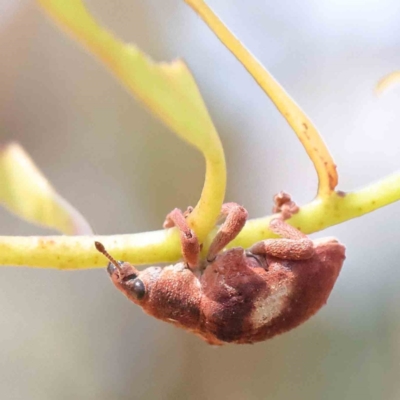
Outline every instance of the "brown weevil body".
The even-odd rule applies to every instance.
[[[281,210],[282,218],[271,220],[270,229],[283,238],[265,240],[256,244],[249,249],[238,248],[222,251],[227,244],[235,238],[245,224],[247,212],[244,208],[234,203],[223,204],[222,214],[227,218],[220,228],[209,249],[206,262],[199,262],[200,246],[194,233],[186,224],[185,215],[176,208],[167,217],[164,227],[177,226],[181,233],[182,251],[184,262],[162,268],[152,267],[139,271],[130,264],[117,262],[109,255],[100,243],[96,242],[96,248],[109,258],[108,272],[115,286],[147,313],[157,318],[174,324],[196,334],[211,344],[220,345],[227,343],[252,343],[262,341],[296,327],[314,315],[327,301],[345,259],[345,248],[336,239],[330,238],[314,241],[284,221],[290,214],[288,206],[295,204],[286,198]]]

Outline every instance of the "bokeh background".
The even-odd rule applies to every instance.
[[[72,272],[10,268],[0,268],[0,398],[7,400],[86,399],[267,399],[276,400],[299,399],[400,399],[400,202],[313,236],[334,235],[347,245],[347,260],[327,307],[305,325],[278,338],[252,346],[210,347],[191,335],[146,316],[114,289],[104,270]],[[166,214],[173,208],[197,203],[205,168],[200,154],[179,140],[124,91],[102,66],[62,33],[42,14],[33,0],[0,0],[0,141],[16,140],[23,145],[61,194],[88,218],[98,234],[128,233],[159,229]],[[212,0],[208,1],[252,52],[261,60],[317,124],[335,158],[340,176],[339,189],[351,191],[400,169],[400,87],[394,88],[379,99],[373,95],[373,87],[382,76],[400,68],[400,2],[396,0],[343,1],[339,0],[271,1]],[[299,142],[264,93],[193,12],[180,0],[89,0],[85,2],[98,19],[125,40],[135,42],[156,60],[169,60],[183,55],[193,72],[224,143],[229,173],[227,200],[242,203],[253,218],[270,213],[273,194],[284,188],[301,204],[314,198],[317,177]],[[0,235],[50,234],[0,210]]]

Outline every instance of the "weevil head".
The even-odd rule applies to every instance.
[[[158,267],[149,267],[140,271],[129,263],[115,260],[105,249],[101,243],[95,242],[96,249],[104,255],[110,262],[107,267],[107,271],[114,285],[132,301],[136,304],[142,307],[143,311],[157,318],[174,324],[190,330],[196,331],[200,315],[201,286],[198,277],[189,269],[185,263],[180,263],[162,268]]]
[[[95,242],[96,249],[107,257],[110,261],[107,267],[107,271],[116,288],[122,292],[131,300],[135,303],[143,307],[144,307],[150,296],[151,291],[160,276],[162,269],[158,267],[149,267],[144,270],[140,271],[128,262],[117,261],[107,252],[102,244],[98,242]]]
[[[120,262],[118,268],[112,263],[107,268],[109,274],[115,286],[136,304],[142,307],[143,311],[159,319],[176,324],[189,329],[197,325],[200,313],[200,296],[201,292],[199,280],[187,266],[183,263],[167,266],[163,268],[157,267],[149,267],[143,270],[139,271],[130,264],[125,262]]]
[[[107,271],[112,281],[116,287],[118,289],[122,292],[132,301],[140,306],[144,307],[151,296],[150,295],[152,289],[156,283],[160,276],[162,269],[158,267],[149,267],[144,270],[140,271],[129,263],[125,262],[119,262],[119,269],[111,262],[107,265]]]

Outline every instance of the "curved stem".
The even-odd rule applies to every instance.
[[[224,152],[217,132],[210,117],[195,81],[189,69],[181,59],[168,63],[163,62],[159,63],[155,62],[135,46],[124,42],[100,25],[91,15],[82,0],[38,0],[41,5],[56,22],[70,33],[94,55],[100,59],[130,92],[146,105],[148,109],[178,135],[201,151],[206,160],[206,173],[204,185],[200,200],[188,219],[188,223],[196,233],[200,240],[204,239],[212,229],[216,222],[224,199],[226,184],[226,173]]]
[[[317,173],[319,182],[318,191],[318,196],[325,196],[332,192],[338,183],[338,178],[335,164],[326,146],[311,120],[306,115],[264,67],[260,63],[229,30],[207,5],[203,0],[185,0],[186,3],[195,10],[221,41],[243,65],[273,102],[283,116],[295,132],[313,163]]]
[[[204,240],[214,227],[220,213],[225,194],[227,177],[226,174],[226,166],[224,153],[222,145],[220,141],[218,141],[219,146],[214,145],[214,149],[211,154],[206,153],[206,171],[204,184],[199,201],[193,211],[188,217],[188,224],[196,233],[200,241]]]

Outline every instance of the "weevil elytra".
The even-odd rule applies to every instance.
[[[221,214],[226,217],[209,248],[206,260],[200,261],[200,245],[195,234],[187,225],[184,213],[176,208],[167,216],[164,227],[175,226],[180,230],[183,261],[167,267],[149,267],[140,271],[127,262],[119,262],[110,256],[100,242],[95,243],[97,249],[109,259],[107,270],[114,285],[132,301],[143,308],[146,313],[196,334],[211,344],[235,343],[239,344],[259,342],[295,328],[316,313],[327,301],[345,259],[345,247],[332,237],[314,241],[283,220],[298,210],[287,194],[275,196],[275,211],[280,211],[280,217],[270,221],[270,229],[282,238],[265,240],[257,243],[249,249],[235,248],[223,251],[224,247],[238,235],[247,220],[247,210],[234,203],[224,204]]]

